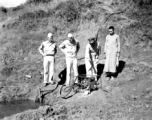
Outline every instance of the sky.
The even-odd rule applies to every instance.
[[[0,6],[7,7],[15,7],[21,4],[26,2],[28,0],[0,0]]]

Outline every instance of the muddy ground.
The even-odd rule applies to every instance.
[[[71,97],[67,99],[62,99],[59,95],[59,91],[60,87],[52,93],[45,96],[45,102],[47,105],[38,109],[39,110],[29,110],[11,117],[7,118],[4,119],[8,120],[10,119],[19,120],[40,120],[38,119],[42,118],[45,120],[72,120],[70,119],[77,120],[132,120],[151,120],[152,118],[151,111],[152,113],[152,105],[151,101],[152,97],[152,89],[151,87],[152,83],[151,68],[142,64],[132,63],[125,62],[125,66],[121,72],[115,80],[111,81],[108,82],[108,85],[111,89],[107,92],[106,92],[101,89],[94,91],[91,94],[87,95],[83,94],[85,93],[78,93]],[[102,80],[106,80],[105,76],[101,76]],[[47,87],[51,88],[51,86]]]

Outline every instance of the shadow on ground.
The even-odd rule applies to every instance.
[[[126,62],[121,60],[119,62],[119,66],[117,68],[117,72],[115,76],[116,77],[122,72],[125,67]]]
[[[66,79],[66,68],[60,72],[58,76],[60,79],[59,85],[63,85],[65,83]],[[85,75],[86,73],[85,64],[80,65],[78,66],[78,70],[79,76],[81,74]],[[98,80],[100,78],[103,72],[104,64],[98,64],[97,68],[98,70],[98,74],[97,72],[98,76]]]
[[[118,76],[123,70],[125,66],[126,62],[121,60],[119,62],[119,66],[115,69],[117,69],[117,72],[116,73],[112,73],[108,72],[107,75],[107,77],[115,76],[113,77],[117,78]]]

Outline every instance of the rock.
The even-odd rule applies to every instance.
[[[46,120],[44,118],[40,118],[39,120]]]
[[[41,106],[39,109],[43,115],[46,115],[53,111],[53,109],[49,106]]]
[[[136,101],[134,100],[137,100],[139,97],[137,95],[133,95],[131,96],[132,100]]]
[[[145,107],[148,108],[151,106],[149,104],[145,104]]]
[[[105,86],[103,89],[103,91],[108,92],[109,92],[113,89],[109,86]]]
[[[31,75],[25,75],[25,77],[29,78],[33,78],[32,77]]]
[[[84,95],[88,95],[90,92],[91,91],[87,90],[84,92]]]
[[[134,67],[133,70],[134,72],[138,72],[139,70],[139,68],[138,67]]]

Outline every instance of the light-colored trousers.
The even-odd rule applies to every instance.
[[[106,52],[106,57],[104,69],[104,72],[111,72],[115,73],[116,72],[116,68],[118,64],[119,60],[118,61],[117,49],[108,49]]]
[[[67,66],[66,71],[66,84],[69,85],[70,84],[71,76],[71,68],[73,65],[74,77],[74,81],[75,79],[78,75],[78,68],[77,63],[77,59],[75,56],[74,58],[66,57],[66,68]],[[76,82],[77,82],[77,81],[76,80]]]
[[[54,64],[55,60],[54,56],[45,56],[43,60],[44,74],[44,83],[47,83],[52,82],[53,78],[54,70]]]
[[[85,61],[86,71],[87,77],[91,77],[97,76],[97,71],[98,59],[96,59],[90,60],[86,58]],[[98,77],[94,77],[96,78]]]

